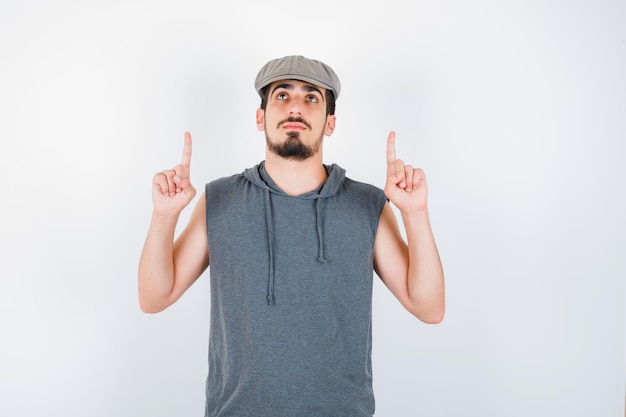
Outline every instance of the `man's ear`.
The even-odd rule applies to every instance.
[[[327,118],[326,124],[325,135],[327,136],[331,136],[335,129],[336,120],[336,116],[334,115],[329,115]]]
[[[263,131],[264,129],[264,110],[260,108],[256,110],[256,122],[257,128],[259,131]]]

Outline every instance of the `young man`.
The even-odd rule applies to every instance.
[[[384,190],[346,178],[341,166],[323,164],[322,141],[335,130],[335,102],[340,92],[340,82],[334,71],[326,64],[300,56],[288,56],[268,62],[259,72],[254,84],[262,99],[256,114],[257,128],[266,133],[266,160],[240,174],[209,182],[195,207],[187,226],[175,240],[175,228],[180,212],[197,194],[190,181],[191,137],[186,132],[181,164],[153,176],[153,214],[139,266],[139,299],[143,312],[157,313],[175,302],[210,265],[211,306],[206,416],[268,417],[303,416],[372,416],[374,412],[371,365],[371,321],[373,270],[408,311],[427,324],[441,322],[445,310],[443,272],[428,216],[425,173],[395,157],[395,134],[390,132],[387,142],[387,176]],[[403,240],[389,199],[400,210],[408,243]]]

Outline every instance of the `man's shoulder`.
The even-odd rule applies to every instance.
[[[365,193],[378,194],[385,192],[379,187],[370,183],[365,182],[354,179],[346,176],[344,180],[344,184],[347,189],[353,191]]]
[[[352,210],[356,210],[360,208],[367,211],[372,210],[376,213],[379,213],[387,200],[387,197],[382,189],[370,183],[356,180],[346,177],[344,180],[343,185],[337,195],[342,201],[347,201]]]
[[[243,172],[235,174],[219,177],[209,181],[205,185],[206,188],[211,187],[219,187],[231,185],[234,183],[244,180]]]
[[[260,185],[259,168],[260,164],[257,164],[238,173],[222,176],[209,181],[205,185],[205,189],[214,188],[232,187],[237,184]]]

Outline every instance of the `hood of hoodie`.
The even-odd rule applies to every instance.
[[[296,196],[292,198],[302,198],[307,199],[332,197],[337,193],[345,178],[345,170],[335,163],[331,165],[324,165],[328,177],[320,189]],[[266,171],[264,161],[254,167],[246,169],[243,174],[247,180],[261,188],[266,189],[270,192],[282,195],[287,196],[274,182]]]
[[[289,196],[277,186],[266,171],[264,165],[264,161],[256,166],[248,169],[243,172],[244,177],[253,184],[265,190],[264,202],[264,206],[268,236],[269,258],[269,270],[267,299],[268,305],[274,305],[274,250],[273,246],[274,236],[274,229],[272,207],[272,194],[284,196]],[[323,233],[320,204],[323,204],[325,198],[329,198],[337,194],[345,179],[345,170],[336,164],[324,165],[328,177],[321,187],[315,190],[299,195],[290,197],[301,199],[315,199],[316,225],[318,244],[318,261],[321,263],[326,263],[323,241]]]

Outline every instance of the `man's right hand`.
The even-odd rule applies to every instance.
[[[191,185],[190,178],[190,163],[192,151],[192,144],[190,132],[185,132],[182,163],[169,170],[162,171],[154,175],[153,179],[152,196],[155,214],[170,216],[176,216],[192,201],[196,194],[195,188]]]

